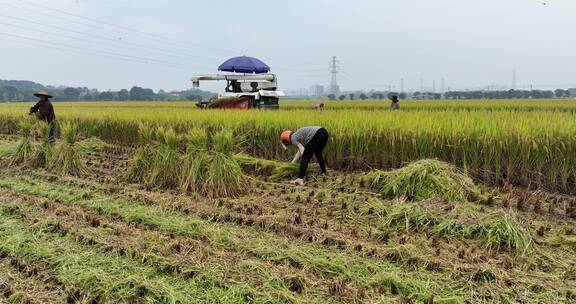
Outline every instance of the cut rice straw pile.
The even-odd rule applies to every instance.
[[[465,175],[452,165],[437,160],[429,159],[425,159],[410,164],[405,167],[392,171],[373,170],[364,177],[364,181],[368,183],[369,187],[388,197],[404,197],[409,200],[414,201],[418,201],[433,198],[443,198],[449,201],[455,202],[476,201],[481,200],[483,196],[478,186],[476,186],[471,178]]]

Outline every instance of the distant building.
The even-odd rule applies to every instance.
[[[320,85],[315,85],[310,88],[310,95],[313,96],[317,97],[325,95],[325,90],[324,86]]]
[[[576,97],[576,88],[570,88],[572,89],[568,89],[568,90],[570,93],[570,97]]]

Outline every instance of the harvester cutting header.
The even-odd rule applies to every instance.
[[[277,91],[277,79],[276,75],[270,73],[270,67],[258,59],[250,57],[242,56],[229,59],[218,68],[219,71],[236,73],[238,74],[199,75],[192,77],[193,87],[200,87],[200,81],[227,81],[225,93],[219,95],[217,99],[206,102],[198,102],[198,106],[204,108],[243,109],[273,109],[275,110],[279,108],[279,98],[286,95],[281,91]]]

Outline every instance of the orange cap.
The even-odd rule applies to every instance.
[[[291,137],[292,131],[288,130],[281,132],[280,138],[283,144],[288,145],[290,145],[291,141]]]

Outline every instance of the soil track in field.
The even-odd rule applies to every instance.
[[[387,211],[408,202],[385,199],[360,187],[358,174],[333,173],[330,177],[310,180],[306,187],[252,180],[255,190],[239,199],[210,199],[168,191],[148,189],[124,181],[134,149],[125,147],[107,145],[86,156],[90,174],[80,177],[60,177],[41,170],[3,169],[0,181],[0,207],[5,218],[22,223],[30,233],[40,233],[50,240],[60,238],[111,259],[116,256],[128,263],[135,262],[160,274],[159,278],[166,278],[193,285],[196,291],[204,290],[196,284],[201,276],[222,294],[237,302],[259,302],[271,300],[282,303],[299,302],[419,302],[423,301],[520,302],[567,303],[575,298],[576,286],[574,197],[514,189],[493,189],[493,204],[474,207],[485,213],[501,212],[513,215],[529,234],[532,241],[530,252],[520,255],[508,251],[488,252],[482,239],[468,239],[438,234],[433,229],[392,229],[381,223]],[[75,293],[77,298],[122,301],[141,299],[154,293],[141,286],[133,294],[123,295],[94,290],[75,282],[68,282],[58,271],[59,264],[25,256],[18,249],[4,250],[4,255],[34,265],[44,265],[39,275],[29,276],[2,259],[0,263],[1,278],[8,277],[13,280],[0,281],[0,286],[25,299],[38,295],[56,302]],[[440,211],[446,216],[473,221],[480,220],[451,203],[434,200],[413,204]],[[4,299],[15,299],[13,293],[3,295]],[[0,144],[14,140],[5,137]],[[33,288],[21,283],[30,281]]]

